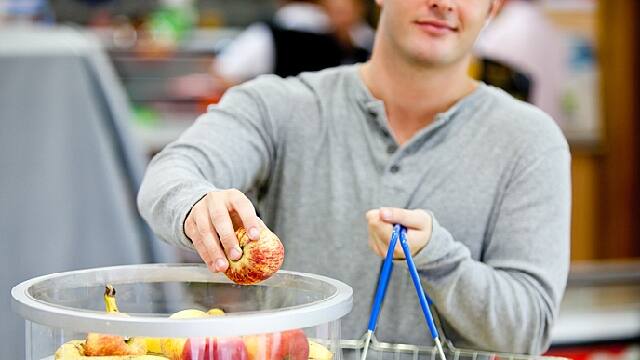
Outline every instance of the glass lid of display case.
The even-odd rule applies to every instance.
[[[258,285],[247,286],[234,284],[222,274],[212,274],[204,265],[188,264],[150,264],[101,268],[46,275],[23,282],[12,289],[13,305],[14,310],[28,320],[44,325],[73,329],[77,331],[106,333],[127,336],[171,336],[176,337],[240,335],[262,333],[314,326],[336,320],[350,312],[352,307],[352,288],[342,282],[319,275],[280,271]],[[194,318],[170,318],[171,314],[186,310],[207,311],[214,308],[223,310],[225,316]],[[115,288],[118,307],[121,314],[106,314],[103,298],[105,287],[108,283]]]

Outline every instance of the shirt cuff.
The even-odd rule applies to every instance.
[[[446,257],[453,249],[459,245],[453,238],[451,234],[443,227],[439,223],[432,213],[432,230],[431,237],[427,245],[423,248],[413,257],[416,267],[420,268],[428,265],[432,265],[436,262]]]

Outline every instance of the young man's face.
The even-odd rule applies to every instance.
[[[469,53],[477,36],[487,21],[493,14],[500,0],[376,0],[382,9],[379,29],[381,40],[388,43],[393,51],[412,62],[432,66],[444,66],[458,62]]]

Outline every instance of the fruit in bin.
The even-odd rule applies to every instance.
[[[252,335],[243,337],[247,350],[249,356],[249,360],[308,360],[309,356],[309,344],[305,334],[301,329],[297,329],[258,335]]]
[[[180,360],[248,360],[248,356],[247,349],[241,337],[212,337],[190,338],[185,342],[183,351]]]
[[[143,355],[147,354],[146,341],[142,338],[137,338],[125,339],[124,337],[115,335],[94,333],[88,333],[83,346],[85,355],[90,356],[130,355]],[[105,308],[107,313],[116,314],[123,316],[128,316],[119,312],[115,297],[115,290],[112,285],[107,285],[103,297]]]
[[[235,342],[224,340],[218,341],[217,338],[208,337],[210,338],[192,338],[188,339],[182,338],[170,338],[160,339],[160,349],[159,353],[163,354],[171,359],[181,360],[185,359],[199,359],[206,355],[203,359],[209,359],[234,360],[246,360],[241,356],[243,348],[246,354],[246,349],[240,338],[241,348],[240,350],[233,350],[240,348],[239,346],[230,346]],[[173,314],[168,318],[177,319],[188,319],[219,316],[224,315],[224,311],[218,308],[213,308],[205,312],[195,309],[187,309]],[[213,350],[220,348],[219,354],[233,354],[238,353],[237,357],[215,357],[216,351]]]
[[[90,356],[124,355],[143,355],[147,354],[147,347],[144,339],[138,338],[133,338],[126,340],[121,336],[103,334],[93,333],[89,333],[86,338],[84,346],[84,351],[85,355]]]
[[[144,338],[148,353],[158,354],[162,354],[162,342],[165,340],[162,338],[156,338],[146,337],[148,338]]]
[[[309,360],[332,360],[333,354],[331,351],[321,344],[311,340],[308,340],[309,344]]]
[[[224,311],[218,308],[213,308],[209,310],[208,309],[207,314],[210,316],[221,316],[225,315]]]
[[[235,260],[229,260],[229,266],[225,273],[228,278],[237,284],[246,285],[255,284],[267,279],[273,274],[278,271],[284,260],[284,248],[280,240],[274,233],[264,227],[260,233],[260,239],[255,241],[249,239],[248,235],[245,228],[241,227],[236,230],[236,234],[242,253],[241,259]]]
[[[54,360],[59,360],[76,359],[84,355],[84,346],[83,348],[84,340],[73,340],[64,344],[57,349],[54,356]]]
[[[206,317],[209,315],[205,312],[197,309],[185,309],[187,310],[182,310],[173,314],[169,316],[169,318],[174,319],[186,319],[199,318]]]
[[[180,358],[184,344],[187,339],[173,338],[145,338],[148,352],[163,354],[171,357],[169,358]],[[207,317],[207,313],[197,309],[186,309],[172,314],[168,318],[175,319],[189,319]]]
[[[295,329],[282,332],[282,347],[283,359],[292,360],[308,360],[309,350],[309,344],[306,336],[302,329]]]
[[[229,336],[225,337],[219,337],[215,338],[213,355],[215,360],[248,360],[248,355],[246,347],[242,338],[238,336]]]
[[[179,358],[173,359],[174,360],[200,360],[209,359],[213,360],[214,348],[214,338],[210,337],[199,337],[195,338],[191,338],[187,339],[183,345],[183,348]]]
[[[185,338],[168,338],[162,339],[161,346],[161,354],[162,354],[172,360],[182,360],[183,353],[187,339]]]
[[[84,351],[84,340],[72,340],[59,347],[54,356],[54,360],[89,360],[93,359],[108,360],[167,360],[166,357],[151,355],[122,355],[100,356],[98,357],[86,355]]]

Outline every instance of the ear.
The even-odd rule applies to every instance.
[[[375,0],[376,4],[381,8],[383,7],[384,0]]]

